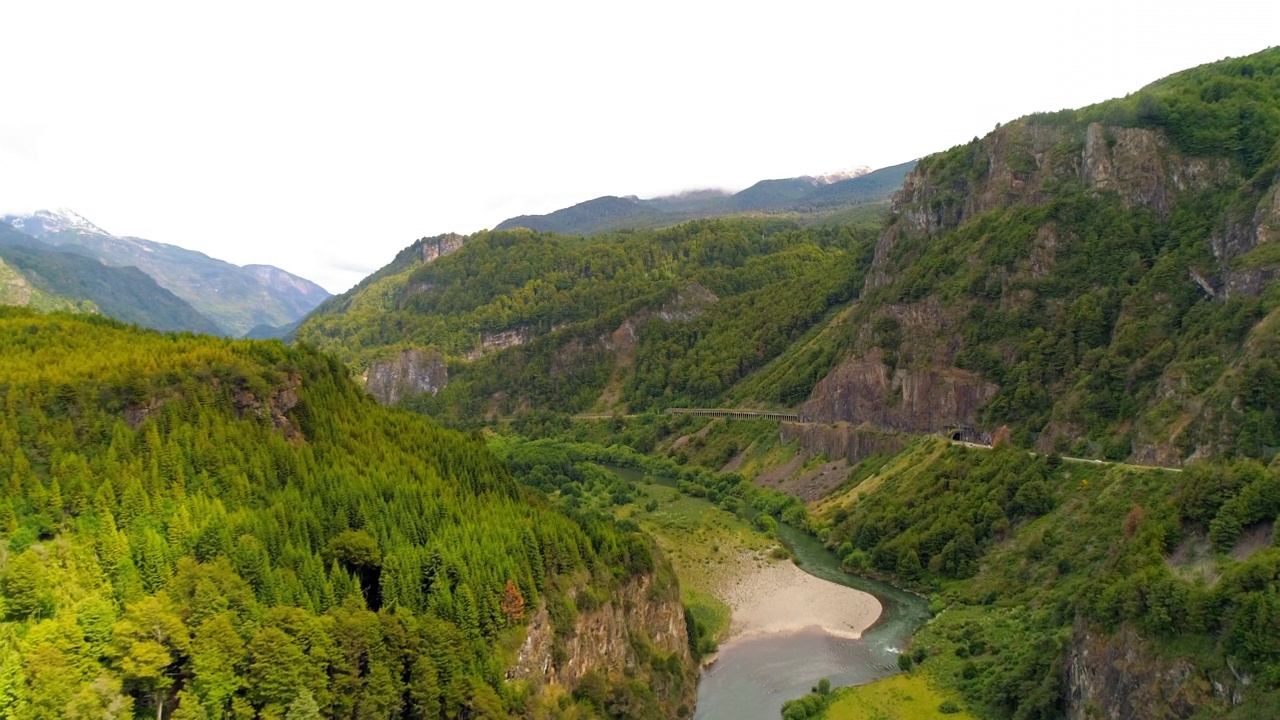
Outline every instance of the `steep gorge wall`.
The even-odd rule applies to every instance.
[[[1068,720],[1181,720],[1206,707],[1222,709],[1242,702],[1241,687],[1248,684],[1247,678],[1211,678],[1187,660],[1163,660],[1131,629],[1126,628],[1109,637],[1078,622],[1072,634],[1064,670],[1068,704],[1067,713]]]
[[[816,385],[810,400],[802,407],[801,414],[804,421],[825,423],[846,422],[857,424],[868,422],[882,428],[915,433],[942,432],[958,425],[975,424],[978,411],[997,393],[998,387],[967,371],[947,366],[928,366],[917,369],[891,369],[884,361],[884,352],[874,346],[865,355],[848,358]]]
[[[853,464],[872,455],[881,454],[896,454],[906,448],[907,438],[897,434],[883,431],[869,424],[857,426],[846,423],[823,424],[783,422],[780,427],[780,438],[784,443],[795,442],[809,454],[824,454],[830,459],[843,459]]]
[[[444,357],[434,349],[415,349],[403,351],[388,359],[371,363],[362,378],[367,392],[384,405],[392,405],[409,396],[425,392],[435,394],[447,384],[448,376]]]
[[[690,654],[683,607],[677,584],[662,585],[650,574],[629,581],[594,610],[579,612],[571,633],[557,637],[544,602],[528,625],[526,638],[512,667],[507,672],[508,679],[525,679],[540,685],[553,682],[573,689],[590,670],[615,680],[627,675],[649,676],[649,683],[661,701],[673,708],[684,706],[691,716],[696,694],[696,668]],[[677,681],[653,675],[641,653],[645,648],[678,658],[680,669]],[[563,651],[563,660],[556,664],[557,643]]]

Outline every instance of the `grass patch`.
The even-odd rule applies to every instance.
[[[838,490],[831,495],[810,505],[810,512],[824,518],[841,509],[847,511],[863,497],[874,492],[889,478],[912,477],[927,470],[942,454],[949,447],[948,443],[940,438],[924,436],[895,457],[874,456],[856,466],[850,478],[854,481],[845,485],[843,491]]]
[[[751,564],[766,562],[765,556],[776,543],[745,521],[705,500],[684,495],[672,488],[654,483],[640,482],[634,484],[638,491],[635,502],[615,508],[618,517],[631,519],[654,538],[674,568],[680,581],[683,602],[690,613],[708,629],[711,637],[720,641],[729,628],[730,610],[723,598],[725,584]]]
[[[930,720],[934,719],[973,720],[975,716],[967,712],[958,697],[951,696],[929,681],[925,675],[917,672],[897,675],[866,685],[839,689],[823,717],[829,720]],[[954,706],[959,711],[948,713],[940,709],[948,702],[947,710]]]

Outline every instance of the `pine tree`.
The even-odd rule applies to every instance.
[[[109,509],[103,509],[101,524],[96,541],[96,547],[101,564],[105,569],[113,569],[129,554],[129,546],[127,538],[118,530],[114,516]]]
[[[412,663],[408,691],[410,703],[410,713],[414,720],[436,720],[440,715],[440,700],[441,690],[435,665],[430,656],[424,653],[418,656]]]
[[[0,497],[0,534],[8,535],[17,529],[18,525],[16,516],[14,512],[13,505],[8,497]]]
[[[14,618],[29,618],[41,612],[48,585],[47,572],[44,560],[35,549],[29,548],[12,559],[4,575],[4,606],[7,616]]]
[[[209,720],[210,716],[206,709],[200,702],[195,693],[184,689],[177,695],[177,706],[169,720]]]
[[[302,688],[301,671],[306,662],[305,657],[292,638],[277,628],[264,626],[254,637],[247,647],[249,659],[246,676],[250,699],[256,704],[263,705],[274,703],[283,707],[292,702]]]
[[[158,591],[165,586],[171,575],[171,568],[169,564],[169,555],[163,539],[156,531],[147,527],[143,532],[141,540],[135,550],[135,564],[138,569],[143,585],[150,594]]]

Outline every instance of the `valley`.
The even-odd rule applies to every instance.
[[[1189,69],[1095,106],[1018,117],[971,141],[908,163],[851,175],[763,181],[735,194],[706,190],[651,199],[606,196],[543,215],[516,216],[487,231],[421,237],[348,291],[335,296],[276,267],[231,265],[178,247],[110,234],[66,210],[4,217],[0,237],[0,718],[47,719],[706,720],[944,718],[999,720],[1247,720],[1280,716],[1280,48]]]

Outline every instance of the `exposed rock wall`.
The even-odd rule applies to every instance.
[[[878,429],[868,424],[854,425],[847,423],[822,424],[782,422],[780,428],[780,439],[785,443],[795,441],[807,452],[813,454],[824,454],[830,459],[842,458],[852,464],[877,453],[896,454],[906,446],[906,441],[902,436]]]
[[[454,253],[464,245],[464,236],[451,233],[426,240],[422,243],[422,262],[427,263],[433,262],[435,259]]]
[[[869,422],[881,427],[906,432],[942,432],[958,425],[976,424],[977,413],[997,392],[999,388],[975,374],[958,368],[933,366],[919,369],[890,369],[883,361],[883,351],[873,347],[865,356],[849,357],[816,385],[810,399],[802,406],[801,415],[804,421],[825,423],[846,422],[857,424]]]
[[[1146,208],[1161,217],[1168,217],[1179,195],[1222,184],[1232,175],[1231,163],[1225,159],[1188,158],[1175,151],[1164,133],[1147,129],[1104,126],[1094,123],[1085,128],[1015,122],[1000,128],[974,144],[951,152],[972,152],[967,160],[972,171],[957,177],[941,177],[936,164],[922,163],[907,177],[892,206],[896,220],[881,233],[864,287],[867,292],[891,283],[895,277],[889,256],[901,237],[921,233],[932,236],[961,224],[970,217],[1015,203],[1041,203],[1051,198],[1053,182],[1073,178],[1094,190],[1115,192],[1128,206]]]
[[[703,314],[707,306],[718,302],[719,298],[708,289],[697,283],[690,283],[678,290],[674,296],[660,307],[657,314],[665,322],[687,322]]]
[[[1268,243],[1280,241],[1280,172],[1278,172],[1269,190],[1264,194],[1252,216],[1230,224],[1221,232],[1214,236],[1211,243],[1215,258],[1226,267],[1220,283],[1222,287],[1222,299],[1245,297],[1255,297],[1261,293],[1267,284],[1280,277],[1280,269],[1273,262],[1261,264],[1235,261],[1258,247]]]
[[[1247,678],[1216,679],[1207,676],[1190,662],[1183,660],[1170,662],[1159,659],[1134,631],[1126,628],[1112,636],[1105,636],[1078,622],[1069,646],[1064,670],[1068,703],[1067,716],[1070,720],[1169,720],[1187,718],[1197,710],[1206,707],[1224,708],[1242,701],[1240,686],[1247,683]]]
[[[496,351],[511,347],[522,345],[529,341],[531,334],[529,328],[521,326],[500,331],[482,333],[481,340],[482,354]]]
[[[507,672],[508,679],[526,679],[538,684],[556,683],[573,689],[589,670],[616,679],[635,672],[643,676],[648,670],[636,651],[636,642],[648,642],[656,651],[679,656],[685,678],[675,687],[653,686],[660,699],[674,708],[682,704],[691,712],[696,691],[696,669],[690,654],[683,607],[676,584],[659,587],[652,576],[646,575],[630,580],[595,610],[579,613],[571,635],[559,639],[564,651],[564,659],[558,666],[554,661],[553,649],[558,642],[544,603],[528,624],[526,639],[519,651],[515,663]]]
[[[444,357],[434,349],[415,349],[404,350],[390,358],[370,364],[363,376],[366,391],[384,405],[392,405],[409,396],[425,392],[435,394],[447,384],[447,369]]]

